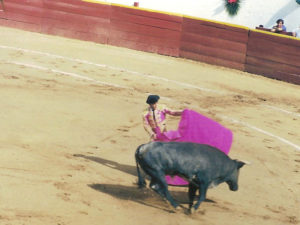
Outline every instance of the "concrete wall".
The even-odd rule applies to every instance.
[[[295,38],[251,29],[245,27],[215,22],[203,19],[163,13],[132,7],[126,7],[119,5],[94,3],[76,0],[4,0],[5,10],[0,13],[0,25],[13,27],[36,32],[56,35],[118,46],[177,57],[181,57],[258,74],[294,83],[300,85],[300,40]]]

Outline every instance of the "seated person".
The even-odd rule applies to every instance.
[[[285,31],[286,33],[286,27],[285,27],[283,19],[279,19],[276,21],[277,25],[273,26],[271,30],[271,32],[280,33],[278,32]]]
[[[300,24],[299,27],[293,30],[292,33],[294,37],[296,37],[300,38]]]

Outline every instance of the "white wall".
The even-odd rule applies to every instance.
[[[296,3],[296,0],[241,0],[241,7],[237,15],[232,17],[227,14],[224,5],[226,0],[102,0],[102,1],[121,4],[131,6],[133,6],[134,2],[139,2],[139,7],[144,8],[157,10],[161,11],[170,12],[218,21],[245,26],[250,28],[254,28],[260,24],[270,28],[275,24],[277,19],[283,18],[288,31],[300,26],[300,5]]]

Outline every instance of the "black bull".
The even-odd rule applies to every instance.
[[[168,185],[165,179],[165,175],[177,175],[186,179],[189,183],[189,206],[190,210],[197,210],[201,202],[205,200],[207,188],[216,186],[225,181],[229,186],[230,190],[234,191],[238,190],[238,182],[239,170],[245,163],[240,161],[231,159],[221,151],[211,146],[201,144],[180,142],[151,142],[142,145],[137,148],[135,155],[137,165],[138,181],[139,187],[143,187],[147,184],[140,173],[139,166],[143,169],[145,173],[149,175],[151,179],[149,187],[168,200],[174,208],[178,208],[178,203],[175,202],[168,190]],[[193,208],[193,203],[197,189],[200,194],[197,202]]]

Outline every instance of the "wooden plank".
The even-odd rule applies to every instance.
[[[285,44],[258,38],[253,37],[249,39],[248,45],[248,49],[250,49],[256,51],[262,51],[269,52],[272,54],[274,54],[274,52],[282,54],[286,54],[297,57],[299,60],[300,54],[300,46],[293,45],[289,44]]]
[[[116,14],[120,12],[129,14],[142,16],[152,18],[158,18],[162,20],[169,21],[181,24],[183,18],[180,16],[173,15],[157,12],[150,11],[145,9],[134,8],[130,8],[113,5],[112,6],[112,13],[116,13]]]
[[[38,17],[27,15],[17,13],[5,12],[5,18],[8,20],[15,21],[23,23],[31,24],[35,24],[39,26],[40,26],[41,22],[41,18],[39,17]]]
[[[108,41],[108,44],[121,47],[124,47],[137,50],[149,52],[156,53],[164,55],[173,56],[178,56],[179,54],[179,50],[174,48],[162,47],[160,46],[147,44],[143,43],[139,43],[134,41],[118,39],[119,38],[112,38],[110,37]]]
[[[274,51],[272,55],[272,52],[257,51],[249,49],[248,49],[247,53],[247,57],[255,57],[263,59],[270,61],[276,62],[278,64],[284,64],[298,66],[300,65],[299,61],[297,61],[298,59],[288,54],[280,54],[275,51]]]
[[[82,32],[91,33],[101,35],[106,35],[108,38],[109,28],[109,22],[104,21],[102,22],[97,21],[99,20],[79,21],[80,22],[75,21],[72,23],[66,21],[58,20],[50,18],[43,18],[42,21],[42,25],[43,29],[47,29],[47,27],[55,27],[59,29],[66,29],[66,30]]]
[[[174,48],[179,48],[179,40],[173,40],[156,37],[153,37],[149,35],[143,35],[135,33],[132,33],[114,30],[110,30],[110,34],[109,36],[110,38],[123,40],[134,41],[138,43],[142,43],[151,45],[156,46]]]
[[[281,80],[291,83],[295,84],[300,85],[300,76],[297,74],[291,74],[283,72],[277,72],[277,77],[278,75],[281,79]]]
[[[259,75],[262,75],[269,78],[280,80],[282,80],[282,79],[282,77],[277,74],[272,68],[260,67],[259,67],[252,65],[247,64],[246,66],[245,64],[245,71],[251,73]],[[286,80],[284,79],[283,79],[284,82]]]
[[[6,19],[6,13],[4,11],[0,11],[0,18],[2,19]]]
[[[288,82],[295,84],[300,84],[300,76],[293,74],[286,73],[282,72],[276,72],[271,68],[259,67],[252,65],[246,64],[245,67],[245,71],[251,73],[259,75],[262,75],[269,78],[276,79],[283,81]]]
[[[215,65],[222,66],[230,68],[239,70],[244,71],[244,67],[245,65],[244,63],[240,63],[229,60],[218,58],[211,56],[204,55],[182,50],[180,50],[179,56],[183,58],[191,59],[197,61],[203,62]]]
[[[241,32],[237,32],[230,30],[207,26],[199,24],[190,24],[186,25],[183,25],[182,27],[183,33],[193,33],[207,36],[216,38],[221,39],[237,42],[243,43],[247,43],[248,39],[248,35],[245,31],[245,33]]]
[[[263,59],[276,62],[282,64],[286,64],[291,65],[300,66],[299,57],[286,53],[281,53],[276,51],[276,49],[269,49],[268,51],[264,51],[263,48],[259,49],[255,49],[249,48],[247,51],[247,56],[257,57]]]
[[[103,8],[108,7],[106,6],[110,7],[110,4],[102,4],[99,2],[96,3],[83,1],[81,0],[42,0],[45,2],[43,3],[50,2],[59,2],[72,5],[77,5],[85,7],[91,7],[100,9]]]
[[[126,13],[120,10],[118,10],[117,13],[113,11],[111,15],[111,18],[115,20],[119,20],[125,22],[150,26],[154,27],[163,28],[176,31],[181,31],[181,23],[170,21],[162,19],[159,17],[156,18],[144,16],[145,15],[138,15]]]
[[[247,48],[247,47],[246,43],[237,42],[228,40],[221,39],[204,35],[197,34],[193,33],[185,33],[187,32],[183,33],[181,38],[182,42],[188,42],[198,44],[196,43],[203,45],[212,47],[216,48],[225,49],[246,54]]]
[[[84,15],[79,15],[71,13],[59,11],[55,10],[47,9],[44,13],[42,17],[45,18],[63,21],[63,22],[67,22],[71,24],[76,23],[86,24],[88,23],[99,22],[105,24],[109,24],[109,19],[90,16]]]
[[[248,56],[246,62],[247,64],[255,66],[260,67],[272,68],[274,72],[280,72],[278,71],[289,73],[296,74],[300,75],[300,66],[290,65],[282,63],[278,63],[273,61],[271,61],[261,58]]]
[[[186,42],[182,42],[180,49],[181,50],[186,52],[190,52],[203,55],[214,57],[240,63],[245,63],[246,57],[245,53],[241,53],[229,50],[223,49],[221,49],[217,47],[213,47],[205,45],[205,43],[201,44],[198,44]]]
[[[18,21],[9,20],[5,19],[0,19],[0,25],[10,27],[24,30],[34,32],[41,32],[41,26],[38,24],[26,23]]]
[[[41,16],[43,13],[43,8],[39,7],[23,5],[23,4],[8,2],[5,1],[5,12],[8,12],[17,14],[21,14],[30,16],[35,17],[41,17]]]
[[[182,21],[183,27],[189,27],[190,24],[193,27],[201,26],[204,27],[210,27],[221,30],[226,30],[231,31],[236,33],[240,33],[247,34],[248,36],[249,29],[245,27],[241,27],[233,25],[220,23],[216,22],[198,19],[189,18],[187,17],[183,17],[183,23]]]
[[[249,29],[245,27],[239,26],[238,26],[231,24],[222,23],[215,21],[211,21],[203,19],[196,18],[184,17],[183,20],[183,26],[191,24],[195,24],[207,26],[212,27],[229,30],[236,32],[248,33]]]
[[[134,33],[146,35],[151,35],[149,36],[156,37],[167,38],[171,40],[180,40],[181,33],[177,31],[167,30],[167,29],[149,26],[124,22],[117,20],[111,19],[111,29],[121,31]]]
[[[59,36],[76,39],[87,41],[91,41],[99,43],[106,44],[107,42],[107,36],[104,35],[91,33],[83,32],[68,30],[60,28],[54,27],[43,27],[42,32],[46,34],[56,35]]]
[[[4,0],[4,4],[6,5],[6,3],[13,3],[23,6],[31,6],[38,7],[42,8],[43,6],[43,0]]]
[[[78,16],[84,15],[89,16],[96,17],[105,18],[109,19],[111,11],[110,9],[110,5],[101,5],[104,7],[94,7],[94,5],[90,5],[86,6],[87,5],[74,4],[58,1],[45,1],[44,6],[45,9],[49,9],[57,11],[61,11],[74,14],[78,14]]]
[[[254,30],[250,30],[249,35],[249,39],[255,38],[260,39],[264,39],[270,41],[271,41],[288,45],[296,46],[300,47],[300,43],[299,39],[298,39],[284,35],[276,34],[278,35],[276,35],[272,33],[262,32]]]

